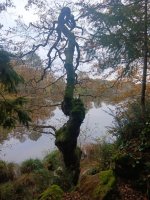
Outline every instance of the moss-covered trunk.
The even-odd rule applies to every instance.
[[[72,173],[73,177],[73,184],[75,185],[77,184],[80,172],[80,165],[81,151],[77,146],[77,140],[78,136],[79,136],[81,123],[83,122],[85,115],[85,111],[84,106],[81,100],[82,99],[76,99],[73,97],[75,82],[75,72],[73,64],[73,59],[76,43],[74,34],[70,31],[72,30],[70,28],[69,30],[65,24],[69,23],[69,19],[70,20],[70,24],[75,22],[71,14],[70,15],[70,10],[71,9],[67,8],[62,9],[62,10],[58,20],[58,27],[61,33],[62,32],[68,39],[68,45],[65,51],[66,60],[65,61],[64,68],[66,69],[67,75],[67,82],[65,92],[64,99],[62,103],[62,109],[63,113],[67,116],[69,116],[69,119],[67,123],[62,127],[58,130],[56,132],[56,139],[55,143],[59,150],[62,152],[64,164],[65,168]]]

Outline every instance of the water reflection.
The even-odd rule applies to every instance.
[[[32,129],[28,130],[24,128],[18,127],[9,134],[0,134],[1,145],[0,147],[1,151],[0,156],[1,159],[7,161],[13,161],[19,163],[31,157],[34,158],[38,158],[42,159],[44,155],[43,156],[43,152],[55,147],[54,142],[54,138],[52,135],[48,135],[33,131]],[[91,102],[89,99],[83,99],[87,110],[85,119],[81,127],[81,134],[78,141],[79,145],[89,141],[93,140],[93,138],[98,138],[101,136],[105,135],[106,131],[107,131],[105,127],[110,125],[112,121],[112,117],[103,111],[104,110],[109,111],[108,107],[114,110],[114,105],[111,105],[109,101],[104,102],[96,101]],[[63,125],[67,120],[67,119],[63,114],[59,107],[53,107],[44,113],[46,113],[45,119],[43,114],[41,119],[38,114],[38,118],[34,117],[34,122],[38,122],[39,124],[56,126],[56,130]],[[48,131],[44,129],[43,131]]]

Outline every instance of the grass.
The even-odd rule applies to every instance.
[[[60,150],[55,150],[50,153],[51,154],[46,155],[44,159],[43,160],[43,165],[47,168],[52,171],[56,170],[60,165],[61,167],[61,155],[59,151]]]
[[[29,159],[27,160],[22,163],[20,167],[21,173],[21,174],[30,173],[34,170],[40,169],[43,168],[43,164],[42,164],[41,160],[37,159]]]
[[[8,182],[4,184],[0,185],[0,194],[1,200],[8,200],[6,199],[13,200],[31,200],[38,196],[39,195],[49,186],[50,174],[48,170],[46,169],[35,170],[33,173],[28,174],[24,174],[17,179],[18,180]]]
[[[12,181],[16,179],[18,176],[19,168],[17,164],[10,162],[12,163],[7,163],[3,161],[0,160],[0,183],[4,183],[8,181]]]
[[[0,199],[3,200],[8,200],[6,199],[13,200],[32,200],[39,196],[40,194],[50,186],[55,184],[60,185],[63,189],[67,188],[69,183],[64,184],[65,181],[68,180],[69,176],[68,174],[66,175],[65,171],[61,170],[61,168],[57,169],[61,164],[61,158],[60,153],[57,149],[44,157],[43,161],[42,161],[38,159],[29,159],[25,161],[16,169],[16,165],[12,163],[7,163],[3,161],[0,161]],[[20,171],[20,177],[17,178],[16,172],[18,169],[18,175]]]

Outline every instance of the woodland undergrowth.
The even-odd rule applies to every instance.
[[[81,168],[80,179],[85,175],[92,176],[101,172],[102,171],[112,170],[115,174],[117,182],[117,194],[115,191],[115,199],[146,199],[148,195],[149,189],[147,186],[149,182],[148,176],[150,172],[150,131],[150,102],[146,102],[145,112],[143,113],[138,102],[128,102],[128,105],[124,106],[120,105],[115,114],[111,112],[114,117],[113,127],[109,128],[109,133],[113,135],[116,139],[114,142],[108,143],[106,139],[98,139],[93,142],[82,145]],[[45,157],[42,161],[38,159],[29,159],[23,162],[20,166],[13,163],[7,163],[3,161],[0,161],[0,199],[4,200],[8,199],[13,200],[31,200],[37,198],[44,190],[53,185],[58,185],[64,192],[62,199],[68,198],[75,199],[78,195],[78,198],[88,199],[87,195],[77,192],[72,183],[72,176],[68,174],[68,172],[61,167],[62,163],[62,158],[60,153],[57,149],[45,156]],[[73,194],[69,192],[74,191]]]

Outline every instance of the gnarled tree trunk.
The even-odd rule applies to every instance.
[[[74,88],[75,84],[75,70],[73,64],[73,58],[75,50],[75,48],[77,45],[75,38],[74,33],[71,32],[72,30],[75,26],[75,22],[73,17],[70,12],[70,9],[67,7],[62,9],[61,13],[58,19],[58,30],[65,35],[68,39],[68,45],[65,51],[66,60],[65,61],[64,68],[66,69],[67,75],[67,82],[65,92],[64,99],[62,103],[62,109],[63,113],[67,116],[69,116],[69,119],[65,125],[58,130],[56,132],[56,139],[55,143],[58,148],[61,152],[63,156],[63,158],[64,164],[66,169],[72,173],[73,173],[73,184],[75,185],[77,184],[80,172],[80,165],[81,151],[77,146],[77,139],[79,135],[80,131],[80,127],[85,117],[85,109],[83,103],[81,99],[77,99],[73,97]]]

